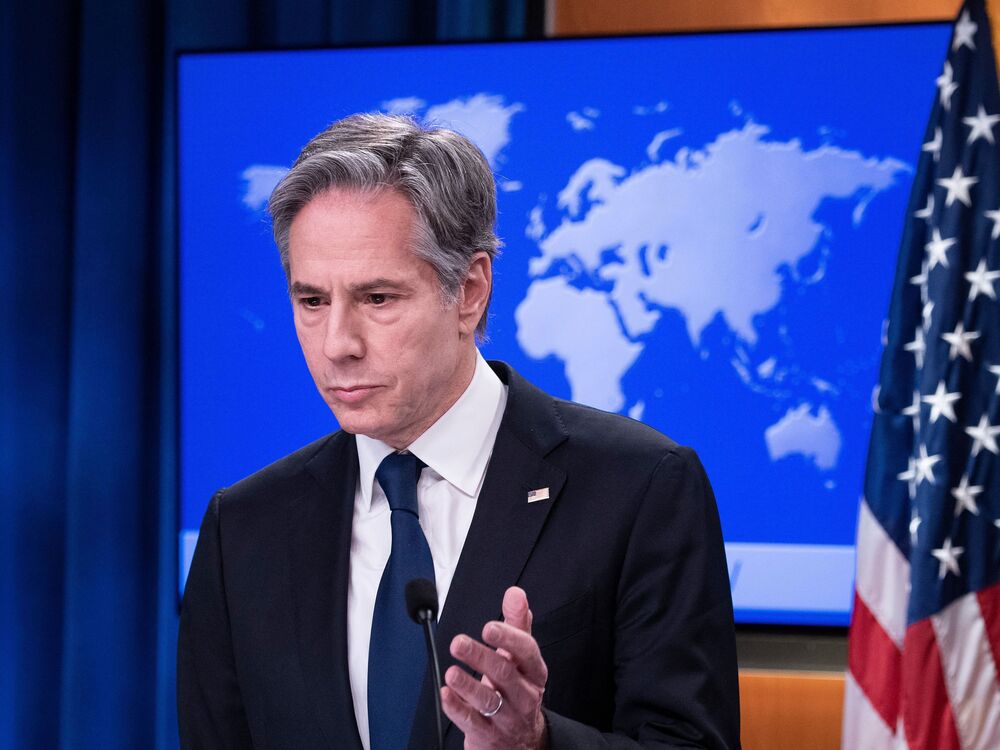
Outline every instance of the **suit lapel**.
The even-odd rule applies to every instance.
[[[501,429],[486,478],[440,621],[439,642],[447,653],[447,645],[456,634],[465,633],[478,638],[484,623],[500,616],[503,593],[510,586],[516,584],[549,512],[565,480],[565,473],[543,461],[510,435]],[[532,489],[549,488],[549,500],[528,503],[528,494]]]
[[[314,480],[293,507],[289,522],[289,548],[292,578],[291,585],[301,667],[305,678],[307,692],[314,702],[313,712],[321,726],[329,748],[361,749],[349,679],[346,610],[354,495],[359,468],[354,437],[340,431],[332,436],[306,465]]]
[[[507,588],[517,583],[552,506],[556,502],[566,478],[564,470],[545,460],[545,455],[567,437],[555,409],[553,399],[529,384],[502,363],[490,363],[508,386],[508,401],[473,518],[438,625],[436,640],[443,674],[455,662],[448,649],[453,636],[464,633],[478,639],[486,622],[500,618],[503,594]],[[433,746],[434,729],[433,699],[430,678],[425,683],[410,744],[411,748]],[[549,499],[528,503],[528,492],[548,487]],[[452,725],[445,716],[447,734]]]

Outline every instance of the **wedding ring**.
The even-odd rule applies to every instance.
[[[503,698],[499,691],[494,690],[498,699],[498,702],[495,708],[489,711],[480,711],[481,715],[485,718],[492,718],[499,712],[503,705]]]

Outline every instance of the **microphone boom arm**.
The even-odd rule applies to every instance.
[[[423,610],[420,615],[429,654],[434,682],[434,699],[436,710],[436,720],[438,743],[439,750],[443,750],[443,710],[442,710],[440,689],[443,684],[433,628],[434,618],[430,610]]]

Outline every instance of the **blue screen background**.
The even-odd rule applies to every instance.
[[[663,144],[658,158],[668,162],[682,149],[704,149],[722,134],[756,122],[768,127],[767,142],[797,144],[806,153],[831,145],[869,158],[915,164],[949,35],[945,25],[263,53],[188,55],[180,60],[180,256],[181,530],[197,530],[211,494],[337,427],[316,392],[298,350],[281,268],[263,209],[248,204],[245,170],[252,165],[289,166],[307,140],[332,121],[354,112],[375,110],[398,97],[417,97],[430,105],[487,93],[522,108],[509,118],[509,139],[493,163],[500,182],[524,182],[519,190],[501,190],[498,231],[507,245],[495,268],[495,291],[486,357],[503,359],[553,395],[569,398],[573,388],[558,357],[531,358],[519,343],[515,313],[525,298],[539,244],[525,234],[530,213],[539,206],[549,232],[562,220],[554,196],[586,160],[601,156],[636,171],[650,165],[645,152],[653,134],[672,128],[683,131]],[[795,368],[804,373],[836,372],[837,397],[828,406],[843,435],[836,471],[824,473],[803,456],[772,460],[760,432],[798,398],[756,397],[725,360],[737,345],[722,319],[708,324],[699,346],[692,345],[681,312],[666,307],[640,359],[621,379],[626,394],[668,394],[643,400],[642,420],[698,450],[715,487],[727,543],[852,546],[867,449],[871,392],[878,375],[881,326],[886,312],[911,175],[907,173],[869,202],[859,223],[853,212],[857,200],[824,200],[813,216],[826,230],[806,265],[826,256],[823,283],[797,285],[789,268],[780,304],[755,318],[759,350],[794,352]],[[742,621],[846,624],[851,600],[839,591],[828,609],[737,608]],[[576,130],[567,124],[567,112],[592,111],[593,128]],[[782,587],[785,570],[774,568],[773,586]]]

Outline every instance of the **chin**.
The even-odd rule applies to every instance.
[[[342,430],[348,433],[356,435],[364,435],[375,439],[382,440],[386,432],[384,425],[369,419],[365,419],[359,415],[343,414],[338,415],[335,411],[334,416]]]
[[[372,426],[368,424],[363,420],[353,418],[349,415],[339,415],[334,411],[334,415],[341,429],[352,434],[370,434],[372,430]]]

